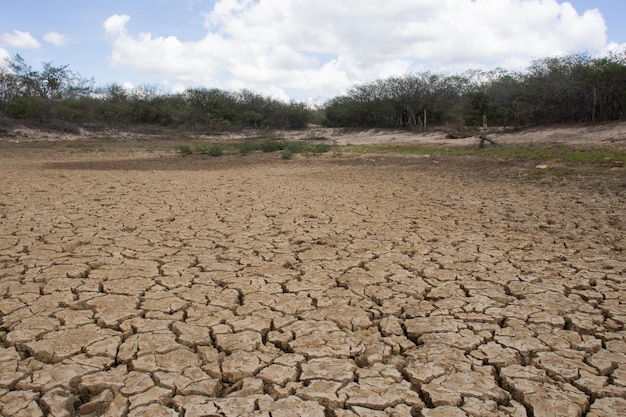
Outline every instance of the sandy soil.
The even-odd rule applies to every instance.
[[[495,127],[487,129],[488,137],[500,144],[565,144],[576,146],[626,147],[626,122],[616,122],[593,125],[567,125],[548,128],[539,127],[518,130],[511,128]],[[423,132],[419,131],[409,132],[405,130],[357,130],[318,127],[299,131],[273,132],[274,136],[294,140],[309,140],[315,138],[321,138],[337,145],[386,144],[405,144],[409,143],[428,145],[457,146],[473,146],[479,142],[478,134],[461,138],[452,138],[445,129]],[[168,140],[178,135],[191,140],[211,141],[240,140],[269,134],[265,132],[253,131],[215,135],[196,134],[185,132],[168,131],[145,133],[132,132],[109,129],[94,131],[79,129],[77,133],[71,133],[55,131],[45,131],[18,125],[8,129],[0,130],[0,142],[16,142],[97,141],[139,141]]]
[[[346,154],[284,160],[277,153],[200,158],[130,147],[103,151],[53,144],[38,146],[5,143],[0,149],[0,412],[2,416],[397,416],[617,416],[626,414],[626,212],[626,168],[602,166],[589,170],[570,169],[553,175],[525,163],[461,157],[425,157]],[[598,141],[613,146],[625,143],[615,127]],[[369,140],[367,134],[336,139],[337,143]],[[532,131],[509,135],[532,142]]]
[[[574,146],[599,146],[626,147],[626,123],[608,123],[601,125],[587,125],[561,126],[550,128],[530,128],[519,130],[500,128],[487,128],[487,137],[502,145],[523,144],[566,144]],[[469,136],[465,138],[452,138],[444,131],[427,132],[385,131],[364,131],[347,133],[337,129],[320,130],[320,135],[326,135],[333,139],[338,144],[366,144],[389,143],[393,144],[414,143],[430,145],[435,144],[449,146],[470,146],[475,145],[479,142],[479,138],[475,136]]]

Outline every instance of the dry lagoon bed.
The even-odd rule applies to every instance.
[[[415,416],[625,416],[626,412],[626,345],[625,168],[607,167],[550,175],[521,163],[471,157],[435,157],[372,155],[329,155],[282,160],[278,154],[184,158],[172,153],[125,148],[96,151],[61,145],[40,146],[4,145],[0,150],[0,410],[2,416]]]

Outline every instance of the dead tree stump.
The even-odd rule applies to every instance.
[[[499,146],[499,144],[493,140],[488,138],[487,135],[487,118],[486,114],[484,115],[483,116],[483,126],[480,131],[479,139],[480,139],[479,145],[479,149],[483,148],[485,144],[485,142],[488,142],[495,146]]]

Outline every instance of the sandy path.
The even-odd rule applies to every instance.
[[[482,165],[470,158],[444,160],[404,157],[324,157],[283,161],[277,154],[197,159],[166,155],[71,152],[62,148],[23,151],[5,148],[0,156],[0,413],[4,416],[237,416],[241,415],[278,416],[613,416],[626,414],[626,283],[624,187],[613,180],[525,176],[521,167]],[[623,169],[613,169],[610,179],[624,179]]]

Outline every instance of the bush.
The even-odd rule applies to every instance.
[[[61,120],[72,123],[83,123],[96,120],[95,113],[102,113],[101,101],[96,99],[80,98],[82,99],[69,99],[58,102],[55,102],[56,115]]]
[[[208,149],[208,154],[215,157],[220,156],[223,154],[224,150],[223,146],[219,144],[213,144],[215,145],[211,145]]]
[[[253,141],[247,140],[239,144],[239,150],[241,155],[246,155],[251,152],[257,149],[258,149],[257,144]]]
[[[6,112],[8,116],[17,119],[26,119],[34,121],[43,121],[49,118],[49,104],[47,99],[39,97],[25,97],[18,97],[14,98],[8,103]]]
[[[183,157],[189,155],[191,155],[193,152],[190,146],[186,145],[182,145],[177,148],[179,152]]]
[[[269,141],[265,141],[261,142],[260,149],[264,152],[273,152],[285,149],[286,147],[286,143],[282,141],[275,141],[271,140]]]
[[[309,145],[305,143],[301,142],[287,142],[285,146],[285,148],[289,150],[293,153],[302,153],[307,152],[308,148],[309,150]]]
[[[314,153],[317,154],[325,153],[330,151],[331,147],[329,144],[316,144],[314,147]]]

